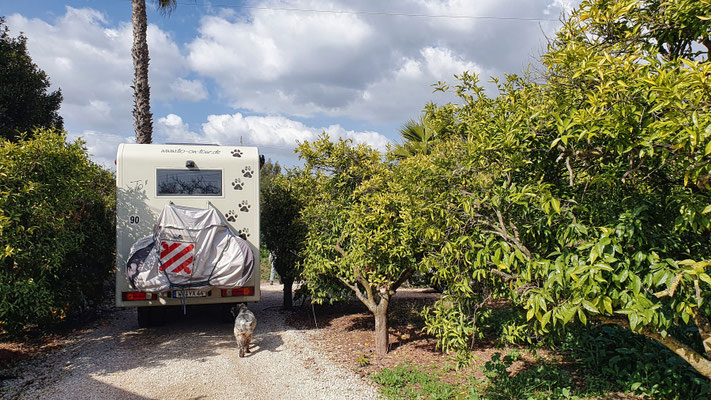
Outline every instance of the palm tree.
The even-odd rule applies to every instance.
[[[395,145],[391,153],[395,158],[402,159],[418,154],[429,154],[431,144],[436,140],[437,132],[429,125],[424,117],[420,117],[418,121],[412,120],[407,121],[399,130],[400,134],[403,139],[403,143]]]
[[[134,70],[134,79],[133,83],[134,95],[134,107],[133,111],[134,121],[134,127],[137,143],[152,143],[152,115],[150,111],[150,88],[148,82],[149,56],[147,40],[147,27],[146,0],[132,0],[132,12],[133,40],[132,51]],[[174,10],[177,5],[177,0],[157,0],[158,7],[161,12],[169,14]]]

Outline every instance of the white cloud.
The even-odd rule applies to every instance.
[[[447,102],[454,98],[434,95],[429,85],[441,80],[453,81],[453,74],[467,70],[480,73],[483,82],[488,81],[489,75],[501,76],[505,73],[518,73],[538,55],[543,47],[545,34],[552,35],[559,23],[544,20],[555,19],[562,10],[569,10],[572,0],[488,0],[484,1],[444,0],[435,2],[423,0],[401,0],[384,3],[372,0],[354,3],[343,0],[266,0],[254,4],[264,7],[345,11],[386,11],[397,13],[451,16],[506,17],[539,18],[545,21],[534,21],[488,18],[420,18],[391,15],[365,15],[350,13],[307,12],[261,9],[249,9],[248,15],[232,13],[207,16],[200,21],[199,36],[188,44],[190,66],[199,74],[214,80],[223,96],[232,106],[258,113],[308,117],[316,115],[340,116],[369,121],[402,121],[417,115],[428,101]]]
[[[202,82],[198,80],[188,80],[181,78],[177,78],[170,86],[172,92],[176,98],[192,101],[200,101],[206,99],[208,95],[208,93]]]
[[[437,77],[450,76],[456,73],[460,73],[467,70],[476,74],[482,71],[474,62],[468,61],[461,57],[455,55],[452,50],[445,48],[428,47],[421,50],[421,54],[428,71],[432,77]]]
[[[195,143],[204,142],[203,137],[196,133],[190,131],[188,124],[183,122],[182,118],[179,116],[174,114],[170,114],[166,116],[159,118],[154,126],[156,130],[157,137],[162,139],[154,142],[171,143]]]
[[[328,133],[331,138],[351,139],[356,143],[364,143],[382,152],[386,150],[389,140],[379,133],[371,131],[355,131],[346,129],[337,124],[317,128],[306,125],[300,122],[279,116],[245,116],[240,113],[231,114],[211,115],[207,116],[207,122],[203,123],[199,132],[191,131],[189,126],[178,115],[170,114],[157,120],[156,129],[158,133],[157,142],[215,143],[225,145],[235,145],[256,146],[260,148],[260,152],[287,166],[296,164],[296,156],[292,153],[299,142],[316,140],[322,132]]]
[[[74,8],[67,6],[65,14],[50,22],[15,14],[9,16],[6,21],[14,33],[23,32],[28,38],[28,49],[33,61],[49,75],[53,89],[61,88],[64,99],[60,111],[68,130],[80,131],[123,132],[131,131],[132,121],[133,91],[131,87],[133,79],[133,70],[131,54],[132,30],[129,21],[113,26],[108,23],[104,15],[95,10]],[[148,37],[151,61],[149,75],[153,98],[168,101],[176,99],[197,101],[207,98],[207,93],[201,81],[183,79],[188,72],[188,64],[171,36],[154,25],[148,25]]]
[[[566,16],[569,16],[577,5],[579,4],[579,1],[565,0],[553,0],[544,11],[547,15],[553,15],[554,17],[558,17],[558,13],[557,15],[556,12],[560,13],[560,10],[562,10]]]
[[[453,75],[466,71],[486,76],[492,71],[487,71],[471,61],[467,61],[461,56],[454,54],[451,49],[436,47],[427,47],[420,50],[418,55],[413,58],[405,58],[399,63],[401,67],[377,81],[373,82],[366,87],[362,98],[354,100],[350,105],[350,114],[355,115],[368,115],[375,119],[386,121],[395,116],[395,120],[403,122],[412,118],[416,118],[428,99],[441,103],[457,100],[452,94],[433,94],[433,89],[430,85],[438,81],[447,81],[452,79]]]
[[[569,13],[580,0],[394,0],[387,2],[376,0],[256,0],[250,3],[255,8],[235,9],[206,6],[201,20],[184,20],[197,25],[197,36],[187,36],[193,31],[168,18],[162,26],[176,26],[173,31],[149,25],[148,36],[151,61],[150,82],[154,113],[165,116],[155,120],[156,141],[240,143],[257,145],[282,157],[293,159],[292,149],[298,140],[313,140],[324,129],[333,136],[347,137],[384,149],[388,139],[380,133],[347,129],[347,122],[332,125],[329,121],[355,121],[360,126],[395,126],[417,116],[428,101],[440,103],[457,100],[451,95],[433,93],[431,83],[453,80],[453,76],[466,70],[479,74],[486,87],[487,77],[519,72],[544,50],[546,41],[561,24],[556,21],[561,12]],[[93,9],[67,7],[65,13],[54,19],[29,18],[15,13],[6,19],[13,33],[25,32],[32,60],[48,73],[54,88],[61,88],[65,98],[60,111],[68,131],[85,136],[97,158],[112,161],[115,144],[132,136],[132,92],[133,70],[130,51],[132,36],[129,15],[108,17]],[[418,14],[446,16],[508,17],[539,18],[540,22],[503,18],[428,18],[347,13],[341,11],[382,11],[393,14]],[[180,116],[206,121],[193,130]],[[296,119],[315,121],[328,116],[329,123],[306,125]],[[201,116],[199,111],[217,104],[222,115],[212,110]],[[195,102],[195,107],[186,113],[184,101]],[[328,12],[298,11],[288,9],[332,11]],[[225,113],[224,105],[235,109]]]
[[[68,134],[68,140],[73,142],[78,139],[84,140],[88,152],[92,160],[98,164],[103,166],[111,170],[115,170],[115,163],[118,145],[122,143],[130,143],[135,142],[135,137],[131,136],[126,137],[124,136],[91,131],[85,131],[80,134]]]

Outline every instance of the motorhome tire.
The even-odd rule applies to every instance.
[[[224,304],[220,304],[219,313],[219,317],[221,322],[224,323],[233,323],[235,319],[235,317],[232,313],[232,307],[235,305],[232,303],[222,303]]]
[[[137,310],[137,318],[138,324],[140,328],[147,328],[151,326],[152,326],[151,321],[151,314],[152,314],[149,307],[138,307]]]
[[[137,307],[137,314],[138,324],[140,328],[146,328],[165,325],[166,316],[166,310],[162,307]]]

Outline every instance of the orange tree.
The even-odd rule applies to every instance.
[[[685,0],[611,1],[584,1],[551,43],[544,57],[542,76],[509,76],[499,84],[499,96],[486,97],[475,76],[464,73],[452,88],[440,83],[440,90],[456,90],[462,105],[430,106],[429,114],[453,121],[449,129],[460,137],[435,146],[430,155],[404,159],[400,164],[411,172],[404,184],[422,206],[418,233],[431,246],[425,263],[437,268],[437,277],[448,286],[446,298],[427,313],[428,326],[446,349],[463,348],[476,332],[476,312],[489,295],[504,297],[521,307],[522,319],[508,327],[508,335],[526,339],[560,330],[571,324],[615,324],[658,341],[683,358],[702,375],[711,378],[711,280],[708,270],[711,260],[711,67],[708,61],[711,3]]]
[[[416,238],[411,210],[413,206],[401,183],[400,170],[383,162],[379,153],[365,145],[354,145],[349,141],[340,140],[334,143],[324,136],[315,142],[302,144],[297,150],[304,161],[302,179],[307,179],[314,190],[304,204],[303,219],[308,228],[303,263],[303,273],[314,301],[321,302],[343,293],[344,288],[353,294],[374,314],[376,351],[380,354],[388,352],[388,308],[392,296],[420,265],[419,242]]]
[[[25,134],[14,142],[0,139],[0,329],[15,334],[24,327],[60,321],[68,315],[75,314],[89,306],[98,304],[104,296],[104,283],[113,269],[113,250],[115,246],[115,185],[113,175],[90,161],[82,142],[66,143],[66,133],[49,130],[36,130],[29,139]]]

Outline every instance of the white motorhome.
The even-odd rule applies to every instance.
[[[122,307],[138,307],[139,326],[160,324],[165,315],[165,306],[178,306],[222,303],[227,306],[234,303],[255,302],[260,300],[259,248],[260,229],[259,218],[259,178],[260,160],[257,148],[251,147],[186,144],[121,144],[118,149],[116,163],[117,204],[116,295],[116,305]],[[217,210],[227,229],[247,242],[253,253],[256,264],[249,277],[244,277],[239,286],[229,287],[170,288],[162,291],[139,290],[129,282],[127,275],[127,264],[132,246],[142,238],[152,235],[158,217],[168,204],[184,207]]]

